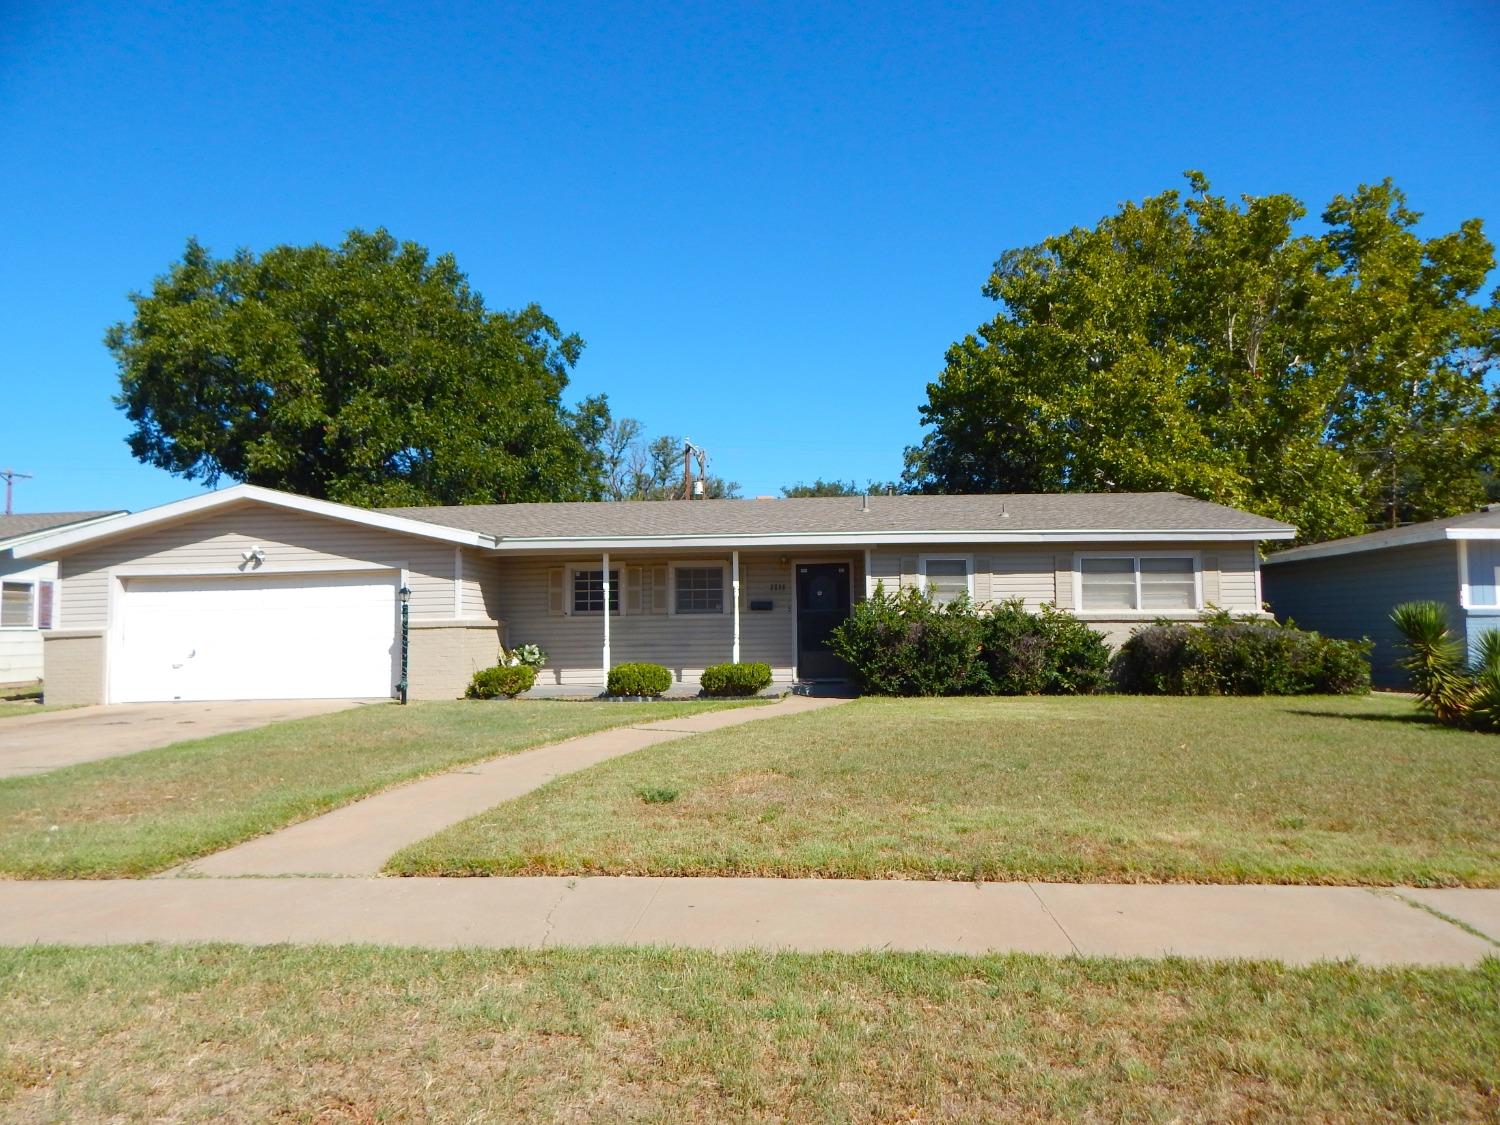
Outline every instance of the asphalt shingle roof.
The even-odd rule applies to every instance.
[[[737,500],[534,503],[384,509],[391,514],[508,539],[601,538],[624,536],[751,535],[857,532],[904,534],[945,531],[1028,532],[1061,531],[1287,531],[1290,525],[1174,492],[980,495],[875,495],[860,497]]]
[[[38,513],[0,515],[0,542],[21,536],[115,514],[120,510],[101,510],[97,511]]]

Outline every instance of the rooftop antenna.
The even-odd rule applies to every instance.
[[[13,515],[13,482],[17,479],[33,479],[33,475],[19,472],[9,468],[0,470],[0,475],[5,481],[5,502],[4,515]]]

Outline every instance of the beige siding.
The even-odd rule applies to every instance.
[[[498,614],[506,623],[507,645],[537,643],[550,657],[539,681],[545,683],[597,684],[603,681],[602,661],[603,623],[599,615],[560,616],[549,611],[548,572],[559,567],[599,567],[598,558],[504,559],[491,585],[498,590]],[[670,668],[679,681],[692,682],[708,666],[732,659],[732,615],[727,605],[723,615],[678,615],[667,613],[631,613],[629,592],[622,601],[628,612],[611,617],[611,662],[650,661]],[[741,661],[769,663],[776,679],[790,679],[794,670],[794,592],[791,555],[741,553]],[[659,552],[611,556],[611,568],[626,571],[633,565],[705,561],[722,562],[726,569],[726,602],[729,595],[729,555],[698,553],[687,559]],[[837,557],[852,564],[855,596],[864,589],[863,552],[855,551]],[[751,601],[771,601],[770,611],[750,611]]]
[[[1019,597],[1031,608],[1050,602],[1073,611],[1075,594],[1074,557],[1077,551],[1159,552],[1172,550],[1172,545],[1160,543],[1125,543],[1100,545],[1081,543],[1040,546],[1022,545],[956,545],[925,553],[906,546],[878,549],[872,552],[869,588],[872,592],[876,580],[883,580],[888,588],[920,585],[920,555],[973,555],[975,562],[975,600],[996,602]],[[1243,543],[1196,543],[1187,546],[1201,556],[1203,568],[1203,594],[1205,602],[1239,613],[1259,612],[1255,596],[1254,545]]]
[[[406,568],[413,620],[453,619],[455,548],[451,545],[309,515],[245,504],[84,548],[61,559],[61,627],[71,629],[103,628],[108,626],[109,569],[126,567],[133,573],[183,573],[232,576],[241,572],[242,551],[257,545],[267,557],[256,573],[272,574],[311,569],[335,569],[341,565]],[[477,591],[472,604],[482,606],[484,595]]]

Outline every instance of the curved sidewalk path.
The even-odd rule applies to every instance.
[[[1470,965],[1500,952],[1500,890],[1372,890],[1343,887],[1143,885],[693,878],[539,878],[444,879],[322,878],[0,882],[0,944],[64,943],[90,945],[143,942],[366,943],[436,948],[660,945],[722,950],[745,949],[819,951],[903,950],[970,954],[1016,952],[1061,955],[1278,959],[1293,964],[1354,957],[1364,964]]]
[[[697,734],[762,720],[800,714],[844,703],[847,699],[787,696],[774,703],[735,708],[609,729],[531,750],[500,756],[398,787],[168,871],[164,876],[277,876],[300,875],[345,876],[375,875],[395,852],[456,823],[536,789],[555,778],[637,750]]]

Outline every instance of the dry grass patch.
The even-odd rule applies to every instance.
[[[0,1116],[12,1121],[465,1121],[488,1120],[688,1121],[1291,1120],[1494,1120],[1500,1109],[1500,962],[1469,970],[1364,970],[1345,964],[1292,970],[1275,964],[1056,960],[1024,956],[971,958],[918,955],[737,955],[616,949],[532,952],[430,952],[367,948],[210,947],[0,950]]]
[[[654,747],[569,777],[412,846],[392,859],[387,870],[404,874],[641,874],[1366,884],[1500,886],[1500,737],[1443,729],[1416,719],[1408,699],[1376,698],[1229,699],[1093,698],[870,700]],[[676,791],[671,802],[647,803],[637,795],[652,788]]]
[[[365,707],[207,738],[26,777],[0,780],[0,873],[29,878],[136,876],[150,874],[327,811],[394,784],[468,763],[611,727],[680,716],[733,704],[685,702],[638,704],[549,701],[480,702],[465,701]]]

